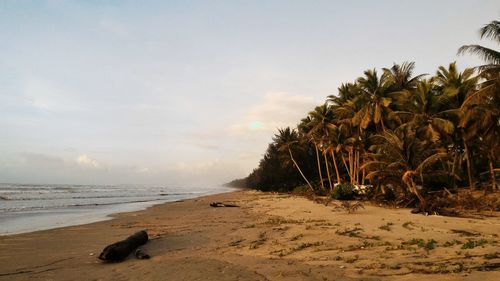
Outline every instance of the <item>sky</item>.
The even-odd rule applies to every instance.
[[[477,29],[500,16],[500,3],[496,1],[425,1],[189,1],[42,1],[2,0],[0,6],[0,182],[28,183],[105,184],[156,184],[189,185],[218,184],[248,175],[257,165],[278,128],[295,125],[314,107],[323,103],[328,95],[335,94],[340,83],[356,80],[367,69],[387,67],[406,61],[416,61],[415,73],[435,74],[438,66],[456,61],[460,69],[480,65],[481,61],[471,56],[456,56],[457,49],[464,44],[478,44],[498,48],[486,40],[480,40]]]

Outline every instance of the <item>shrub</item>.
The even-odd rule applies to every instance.
[[[308,195],[312,193],[310,189],[307,185],[302,185],[294,188],[292,192],[293,194],[302,195]]]
[[[354,185],[347,183],[343,183],[345,184],[339,184],[335,185],[331,194],[332,199],[343,200],[350,200],[354,198]]]

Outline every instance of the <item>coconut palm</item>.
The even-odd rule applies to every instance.
[[[449,104],[442,104],[450,109],[451,108],[460,108],[465,99],[469,93],[473,92],[477,89],[478,77],[474,75],[474,68],[467,68],[462,72],[459,71],[456,66],[456,62],[454,62],[449,64],[448,68],[441,66],[439,67],[435,77],[434,76],[434,81],[440,94],[445,95],[453,103]]]
[[[395,92],[403,90],[410,90],[415,88],[418,81],[427,74],[422,74],[412,77],[413,71],[415,66],[415,62],[404,62],[400,65],[395,63],[391,68],[383,68],[385,79],[383,79],[388,85],[388,92]]]
[[[425,137],[435,143],[443,138],[452,134],[455,127],[453,122],[446,118],[448,112],[443,105],[449,103],[449,98],[445,95],[441,95],[436,90],[432,81],[428,79],[419,81],[415,84],[415,89],[411,90],[404,90],[399,92],[398,102],[405,110],[394,112],[407,122],[401,126],[411,126],[417,129],[417,134]]]
[[[468,95],[466,99],[461,106],[460,110],[461,114],[460,127],[468,129],[464,137],[464,144],[466,139],[479,139],[479,147],[488,157],[491,180],[491,185],[493,189],[496,186],[494,162],[498,162],[498,154],[499,156],[497,141],[499,136],[500,116],[499,112],[500,86],[500,52],[480,45],[465,45],[458,49],[458,54],[462,54],[469,53],[478,56],[484,60],[486,64],[479,66],[480,75],[485,81],[481,83],[480,89]],[[500,43],[500,21],[492,21],[481,28],[479,31],[481,39],[486,38],[493,40],[496,44]]]
[[[481,58],[486,62],[486,64],[478,67],[481,72],[485,71],[489,71],[498,72],[500,67],[500,52],[480,45],[465,45],[460,47],[457,54],[463,54],[468,53],[479,56]],[[481,39],[488,38],[500,44],[500,21],[493,21],[483,26],[479,31]]]
[[[461,73],[457,68],[455,62],[449,64],[448,68],[440,66],[435,77],[433,77],[436,88],[443,100],[450,100],[446,103],[443,103],[442,107],[443,107],[442,111],[449,110],[459,116],[459,109],[470,94],[475,92],[477,88],[479,77],[475,76],[473,68],[467,68]],[[473,179],[472,166],[468,141],[464,137],[465,133],[464,128],[460,128],[460,130],[456,130],[454,135],[451,140],[453,140],[453,147],[458,148],[463,145],[467,168],[467,172],[469,180],[469,186],[472,187],[473,183]],[[455,121],[455,127],[458,127],[458,117]]]
[[[330,122],[331,118],[331,112],[326,104],[320,105],[322,106],[317,106],[314,110],[309,113],[307,117],[302,119],[298,126],[299,131],[303,138],[309,142],[313,144],[316,154],[316,159],[320,184],[323,191],[326,191],[323,181],[323,175],[321,165],[320,154],[320,150],[324,157],[325,155],[323,151],[325,147],[325,135],[327,128],[327,126]],[[327,166],[327,174],[330,185],[330,189],[332,188],[331,179],[328,168],[328,164],[325,158],[325,163]]]
[[[379,80],[376,70],[366,70],[363,77],[358,78],[357,83],[359,90],[359,95],[355,96],[352,102],[355,104],[361,104],[360,109],[356,112],[352,118],[353,125],[358,126],[360,130],[366,130],[370,124],[373,124],[379,132],[387,130],[385,124],[388,116],[392,111],[390,107],[392,100],[389,96],[389,84],[386,82],[387,76],[383,75]]]
[[[309,122],[310,129],[308,133],[313,139],[316,145],[318,150],[322,152],[325,164],[330,190],[331,192],[333,189],[333,184],[332,186],[331,176],[328,163],[327,151],[329,139],[330,128],[332,127],[333,117],[333,113],[330,107],[325,103],[324,105],[318,106],[312,111],[309,114],[310,117]],[[319,158],[318,160],[318,166],[319,164]]]
[[[446,158],[448,154],[445,149],[439,148],[433,148],[428,142],[419,140],[416,135],[414,128],[408,127],[398,129],[394,132],[386,131],[381,134],[371,137],[375,143],[370,149],[373,152],[369,154],[371,159],[364,164],[362,168],[368,170],[367,178],[371,180],[377,180],[383,182],[390,182],[395,184],[399,187],[403,197],[409,193],[414,195],[419,200],[419,207],[421,211],[425,210],[427,206],[425,179],[430,177],[441,176],[448,173],[440,168],[435,163]],[[433,166],[432,170],[428,169]]]
[[[470,140],[476,140],[479,146],[480,151],[485,155],[488,160],[492,189],[496,188],[495,169],[495,163],[499,162],[500,149],[498,145],[498,140],[500,137],[500,79],[491,78],[482,83],[481,88],[477,91],[469,95],[460,108],[461,117],[459,126],[464,129],[464,142]],[[492,72],[487,72],[485,77],[496,75]]]
[[[278,134],[274,134],[273,141],[277,144],[279,151],[287,151],[291,160],[309,187],[312,192],[314,192],[314,188],[301,170],[299,165],[293,156],[292,147],[296,145],[300,141],[296,130],[289,128],[291,127],[286,127],[286,128],[278,130]]]
[[[342,125],[338,125],[334,123],[330,123],[328,130],[328,133],[326,141],[326,152],[329,152],[332,158],[336,174],[338,184],[341,184],[341,178],[338,166],[336,156],[335,156],[340,150],[341,152],[341,147],[340,143],[342,131]]]

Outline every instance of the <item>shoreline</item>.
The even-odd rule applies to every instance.
[[[237,190],[236,188],[231,188],[232,190],[225,190],[200,193],[193,193],[180,198],[169,198],[144,201],[128,202],[108,204],[103,204],[62,207],[47,209],[0,213],[0,224],[3,228],[0,232],[0,237],[10,235],[21,234],[67,227],[71,226],[82,225],[103,221],[112,220],[114,215],[119,214],[144,210],[153,206],[179,201],[197,198],[222,193],[231,192]]]
[[[22,280],[39,279],[62,280],[99,280],[357,280],[419,280],[433,278],[444,280],[498,280],[500,259],[498,236],[500,232],[500,218],[498,214],[480,220],[411,214],[409,209],[387,209],[368,205],[352,214],[347,214],[338,201],[326,206],[301,197],[244,190],[236,191],[155,205],[144,210],[114,214],[112,220],[0,237],[0,280]],[[104,247],[143,229],[147,230],[151,240],[142,249],[152,256],[150,260],[140,260],[130,257],[122,263],[102,263],[96,258]],[[211,208],[209,203],[215,201],[237,204],[240,208]],[[470,248],[462,249],[467,244]]]

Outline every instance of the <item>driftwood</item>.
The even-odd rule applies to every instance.
[[[142,249],[137,249],[134,254],[137,259],[148,259],[151,257],[148,254],[144,253]]]
[[[231,204],[227,204],[220,202],[213,202],[209,204],[211,205],[209,206],[214,207],[240,207],[237,205]]]
[[[126,239],[112,244],[107,246],[98,257],[100,260],[116,262],[124,260],[125,258],[140,246],[146,244],[148,240],[148,234],[144,231],[139,231]],[[136,257],[142,259],[149,258],[149,255],[145,254],[139,249],[135,253]]]

